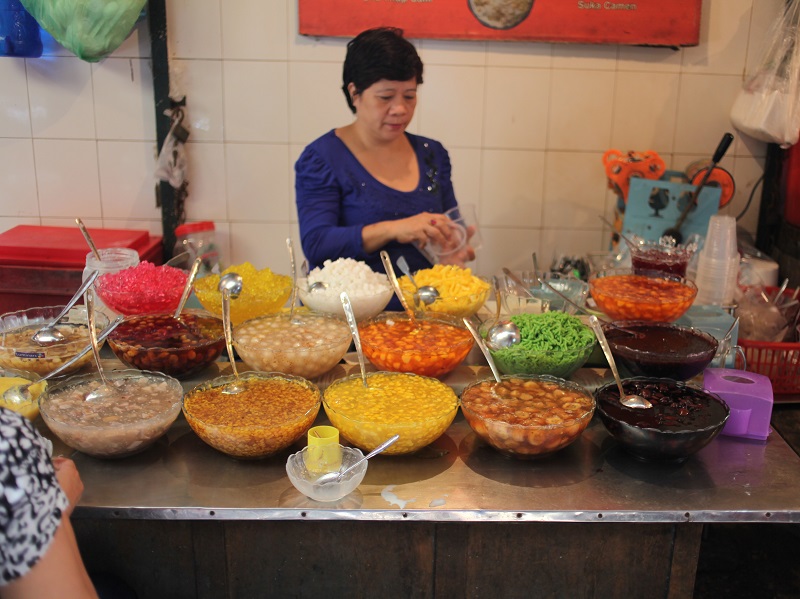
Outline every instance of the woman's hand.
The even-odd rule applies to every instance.
[[[52,460],[58,482],[70,502],[65,514],[69,516],[81,498],[84,488],[83,484],[74,462],[67,458],[59,456]]]
[[[402,219],[381,222],[365,226],[362,230],[363,243],[365,251],[372,252],[379,250],[389,242],[394,240],[400,243],[414,244],[422,248],[430,242],[444,246],[451,242],[453,234],[450,218],[442,214],[424,212],[413,216]]]
[[[467,226],[466,229],[467,237],[466,244],[459,250],[449,255],[443,256],[439,260],[441,264],[455,265],[464,268],[467,262],[474,260],[476,257],[476,252],[469,242],[476,232],[476,226]]]

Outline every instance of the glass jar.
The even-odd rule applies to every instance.
[[[210,274],[220,274],[219,250],[215,240],[215,224],[209,220],[181,225],[175,229],[176,241],[173,252],[173,259],[182,253],[186,253],[185,270],[189,269],[196,258],[200,256],[202,260],[198,274],[198,279]],[[184,265],[183,260],[180,265]]]
[[[128,268],[133,267],[139,264],[140,258],[137,250],[130,248],[106,248],[98,250],[101,260],[98,261],[93,252],[86,253],[86,264],[83,274],[83,281],[87,278],[92,271],[97,270],[100,276],[107,273],[115,273]],[[97,295],[95,295],[95,308],[102,312],[112,320],[117,316],[116,312],[107,307]]]

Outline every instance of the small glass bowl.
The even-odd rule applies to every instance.
[[[608,269],[591,275],[589,281],[591,295],[600,310],[612,320],[641,320],[661,322],[673,322],[682,316],[691,306],[697,294],[697,286],[691,281],[682,277],[654,271],[641,271],[635,274],[632,269]]]
[[[514,281],[504,275],[502,279],[501,294],[501,299],[509,314],[530,313],[537,313],[551,311],[558,311],[573,315],[578,310],[567,302],[548,286],[540,283],[537,278],[534,270],[529,271],[517,271],[513,273],[526,287],[533,297],[528,294]],[[559,292],[581,307],[585,306],[589,291],[589,284],[577,278],[559,273],[545,272],[538,275]]]
[[[315,483],[322,474],[309,472],[305,465],[305,457],[308,447],[288,457],[286,468],[287,474],[293,486],[304,495],[316,501],[325,502],[331,502],[338,501],[352,492],[360,485],[366,473],[368,466],[368,461],[364,460],[361,464],[345,475],[341,481],[320,485]],[[362,459],[364,455],[359,449],[355,448],[340,446],[342,454],[342,463],[339,471],[346,469]]]

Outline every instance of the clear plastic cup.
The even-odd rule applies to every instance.
[[[736,231],[736,219],[732,216],[715,214],[710,217],[708,228],[703,247],[703,253],[706,257],[718,260],[727,260],[731,259],[738,254]]]
[[[483,243],[480,229],[478,224],[476,208],[474,204],[459,204],[459,205],[446,211],[445,214],[452,222],[459,225],[465,229],[467,233],[467,242],[475,251],[482,247]]]
[[[709,257],[704,249],[701,253],[695,278],[695,283],[698,288],[698,293],[694,303],[700,305],[714,305],[727,306],[733,302],[738,279],[739,261],[738,253],[729,259],[720,260]]]

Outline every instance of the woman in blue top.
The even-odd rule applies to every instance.
[[[351,124],[330,131],[307,146],[296,163],[296,198],[303,251],[311,267],[321,266],[324,260],[348,257],[364,261],[375,271],[383,272],[379,251],[386,250],[394,264],[401,254],[413,270],[431,267],[431,263],[419,249],[431,242],[445,247],[455,241],[450,222],[443,213],[457,205],[451,180],[451,167],[448,153],[438,141],[406,133],[416,107],[418,85],[422,83],[423,65],[413,45],[395,28],[378,28],[365,31],[349,42],[343,70],[343,91],[355,119]],[[443,261],[462,266],[476,255],[468,244]]]

